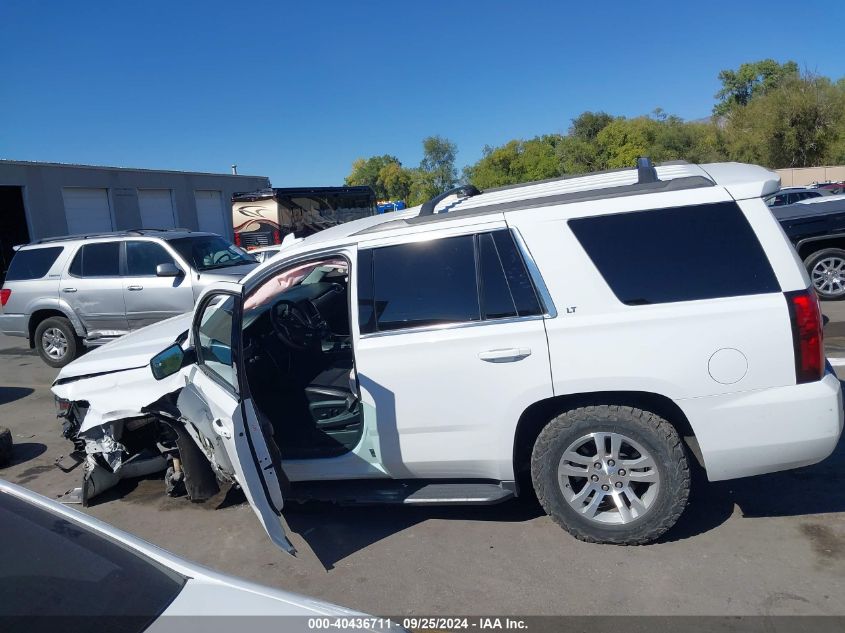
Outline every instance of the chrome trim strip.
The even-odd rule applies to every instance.
[[[392,330],[361,334],[358,338],[363,339],[377,338],[387,336],[416,333],[433,332],[449,329],[459,329],[489,325],[513,323],[518,322],[540,320],[544,319],[548,315],[531,315],[533,316],[503,318],[499,319],[491,319],[472,321],[445,323],[434,325],[411,327]]]
[[[523,238],[517,229],[509,226],[509,230],[513,236],[526,264],[526,266],[538,293],[547,318],[556,318],[558,314],[550,293],[543,279],[538,267]]]

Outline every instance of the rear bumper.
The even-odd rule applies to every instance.
[[[24,314],[0,314],[0,330],[4,335],[15,336],[27,336],[27,316]]]
[[[822,461],[833,452],[843,431],[843,396],[838,378],[829,369],[823,379],[813,383],[677,401],[689,420],[699,445],[709,480],[716,481],[797,468]]]

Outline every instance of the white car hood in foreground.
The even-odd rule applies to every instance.
[[[91,351],[64,367],[57,376],[56,382],[60,382],[68,378],[118,371],[148,366],[152,357],[174,343],[179,335],[190,329],[193,313],[189,312],[145,327]]]
[[[141,329],[86,354],[62,369],[52,387],[55,396],[70,401],[86,401],[90,406],[78,432],[83,433],[94,427],[115,421],[144,416],[144,409],[163,396],[185,385],[180,371],[162,380],[155,380],[149,365],[151,358],[174,343],[180,335],[190,329],[192,313],[187,313]]]

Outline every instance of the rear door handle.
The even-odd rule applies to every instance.
[[[72,287],[66,287],[62,289],[63,292],[68,293],[73,293],[77,292],[77,289]]]
[[[138,291],[143,290],[143,286],[139,285],[129,285],[128,288],[129,291]]]
[[[489,362],[512,362],[520,360],[531,355],[531,348],[506,348],[504,349],[496,349],[483,351],[478,354],[479,359]]]

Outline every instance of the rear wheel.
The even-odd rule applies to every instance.
[[[804,262],[813,285],[821,299],[830,300],[840,300],[845,299],[845,250],[834,248],[827,248],[812,254]]]
[[[65,366],[78,356],[81,344],[69,320],[63,317],[50,317],[39,323],[36,329],[34,339],[36,349],[43,361],[51,367],[58,368]]]
[[[556,417],[543,429],[537,439],[532,453],[531,468],[532,478],[538,499],[551,518],[577,538],[591,542],[635,545],[653,541],[673,526],[686,506],[690,484],[689,467],[681,439],[670,423],[653,413],[630,407],[603,405],[571,410]]]

